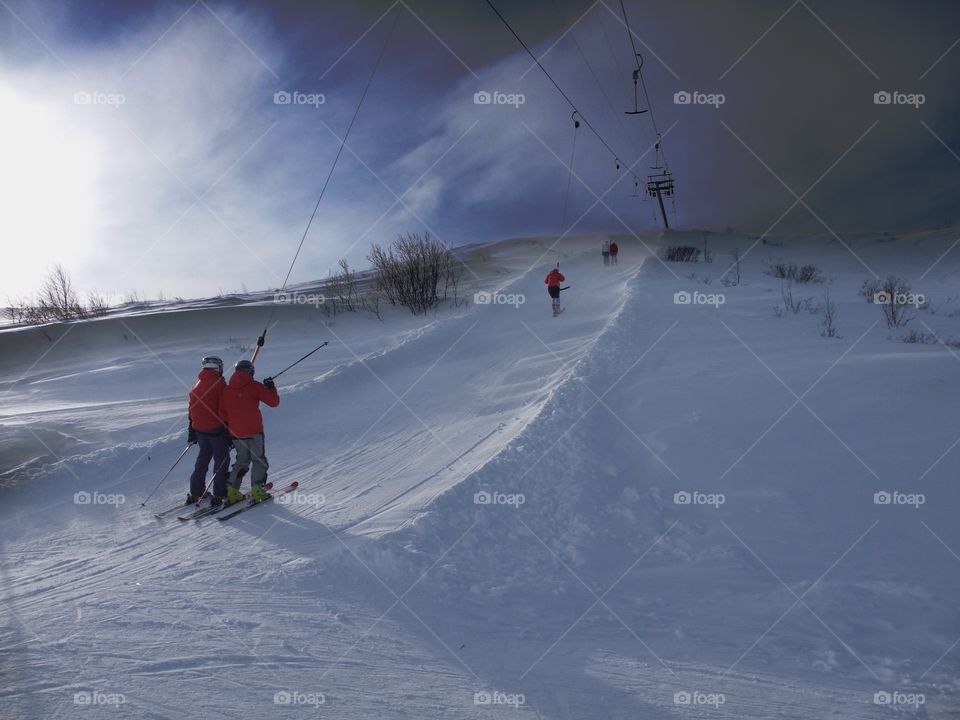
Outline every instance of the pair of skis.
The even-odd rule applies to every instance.
[[[178,520],[185,521],[197,519],[215,514],[227,508],[233,508],[238,505],[244,505],[250,501],[250,494],[248,493],[243,495],[243,500],[230,504],[222,503],[216,506],[210,505],[203,507],[199,507],[193,512],[182,515],[178,515]],[[263,489],[268,490],[272,489],[272,483],[266,483]]]
[[[243,501],[227,505],[199,507],[199,502],[195,511],[181,515],[177,515],[178,519],[184,521],[196,519],[219,513],[224,510],[231,510],[218,518],[218,520],[226,520],[250,508],[267,502],[278,496],[291,492],[299,486],[299,482],[295,481],[284,487],[272,492],[264,499],[258,502],[252,501],[249,494],[245,494]],[[154,514],[156,518],[162,519],[181,511],[190,506],[181,504]],[[273,488],[273,483],[267,483],[264,487],[268,490]]]
[[[235,503],[226,507],[231,508],[226,514],[218,515],[217,519],[220,521],[225,521],[249,509],[266,503],[274,499],[279,496],[286,494],[295,490],[299,485],[299,481],[295,481],[286,486],[270,493],[263,500],[255,501],[251,499],[247,499],[241,503]],[[268,483],[266,487],[272,488],[272,483]]]

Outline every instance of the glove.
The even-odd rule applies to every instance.
[[[272,390],[276,388],[275,382],[272,377],[268,377],[263,380],[263,385],[268,389]]]
[[[188,435],[187,439],[188,441],[188,445],[197,443],[197,437],[196,432],[191,425],[188,429]]]

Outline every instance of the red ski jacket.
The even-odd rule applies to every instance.
[[[610,253],[613,254],[617,254],[618,252],[618,245],[614,242],[613,241],[610,245]]]
[[[193,429],[200,432],[217,433],[223,429],[223,422],[219,414],[221,395],[227,385],[218,371],[211,369],[202,369],[198,376],[198,380],[189,393],[189,403],[188,407],[190,422]]]
[[[263,421],[259,406],[260,401],[271,407],[278,407],[280,400],[277,388],[268,389],[261,383],[253,379],[251,374],[240,371],[233,374],[221,396],[219,408],[219,412],[232,437],[250,437],[263,432]]]
[[[550,287],[559,287],[561,282],[565,281],[565,276],[561,274],[558,269],[552,269],[545,278],[544,282]]]

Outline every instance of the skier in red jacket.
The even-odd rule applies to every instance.
[[[281,401],[273,379],[268,377],[261,383],[254,379],[254,364],[248,360],[241,360],[235,366],[235,370],[221,396],[219,409],[220,415],[227,426],[237,453],[236,460],[231,470],[227,487],[227,501],[232,504],[244,498],[239,489],[243,475],[252,467],[250,498],[256,501],[263,500],[267,494],[263,486],[266,482],[268,466],[265,450],[263,421],[259,407],[260,401],[271,407],[277,407]]]
[[[619,248],[616,242],[611,242],[609,248],[610,258],[611,264],[615,265],[617,264],[618,252]]]
[[[219,414],[219,406],[222,392],[226,385],[223,379],[223,361],[217,356],[207,356],[202,359],[198,380],[189,393],[188,416],[188,444],[198,443],[199,452],[191,478],[187,504],[199,502],[206,488],[206,476],[211,458],[214,462],[213,502],[224,495],[229,464],[229,443],[224,424]]]
[[[544,281],[548,288],[548,293],[552,300],[553,315],[556,316],[561,312],[559,297],[560,297],[560,284],[565,280],[565,276],[561,274],[558,268],[554,268],[549,272]]]

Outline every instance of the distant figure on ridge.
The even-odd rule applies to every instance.
[[[604,265],[607,266],[610,264],[610,243],[608,239],[604,239],[602,243],[601,250]]]
[[[206,489],[206,475],[212,457],[214,462],[213,505],[224,496],[229,464],[229,441],[223,421],[219,413],[221,396],[226,384],[223,378],[223,361],[217,356],[207,356],[202,359],[197,383],[189,391],[188,418],[188,444],[198,444],[199,452],[190,481],[190,488],[186,504],[200,503]]]
[[[553,315],[556,316],[561,312],[560,301],[560,284],[565,280],[565,276],[561,274],[558,268],[554,268],[549,272],[544,281],[547,286],[549,295],[552,300]]]
[[[222,394],[220,402],[220,415],[227,426],[237,453],[236,460],[231,470],[227,487],[227,500],[230,505],[245,499],[239,488],[244,474],[252,467],[250,499],[256,502],[266,499],[267,495],[264,485],[267,479],[268,462],[266,457],[263,421],[259,406],[261,401],[271,407],[277,407],[280,402],[279,394],[272,378],[267,378],[261,383],[254,379],[254,364],[249,360],[241,360],[235,364],[235,370]]]
[[[619,250],[618,246],[616,242],[612,242],[609,244],[610,260],[613,265],[617,265],[618,250]]]

